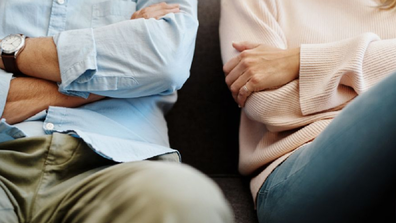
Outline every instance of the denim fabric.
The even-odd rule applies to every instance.
[[[359,96],[351,102],[313,142],[297,150],[286,160],[272,172],[260,190],[258,197],[258,215],[260,222],[272,223],[315,222],[395,222],[396,161],[396,74],[393,74],[368,91]]]
[[[189,76],[198,24],[197,17],[197,0],[170,0],[165,2],[180,4],[181,13],[171,13],[159,19],[143,19],[129,20],[134,12],[156,3],[162,2],[162,0],[37,0],[9,0],[0,2],[0,39],[11,33],[22,33],[29,37],[52,36],[57,47],[62,80],[59,84],[59,91],[65,94],[86,97],[91,93],[107,96],[108,99],[76,108],[51,107],[45,112],[26,121],[42,121],[42,126],[23,124],[11,126],[4,120],[0,120],[0,142],[36,135],[41,133],[50,134],[56,132],[69,134],[83,139],[91,148],[104,157],[120,162],[141,160],[178,151],[169,148],[166,122],[163,115],[172,107],[177,98],[176,91],[182,86]],[[12,75],[0,69],[0,115],[3,112]]]

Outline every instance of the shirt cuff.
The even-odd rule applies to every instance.
[[[12,74],[10,73],[8,73],[2,70],[0,70],[0,117],[3,115],[4,109],[6,102],[9,90],[10,84],[10,82],[12,78]]]
[[[91,80],[97,69],[97,62],[96,55],[97,55],[94,38],[93,29],[81,29],[79,30],[74,30],[62,32],[53,37],[55,43],[57,48],[58,57],[61,75],[61,82],[59,85],[59,91],[64,94],[86,98],[89,96],[89,92],[83,92],[70,90],[70,85],[73,83],[85,83]]]

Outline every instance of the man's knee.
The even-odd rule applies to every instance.
[[[19,222],[19,220],[17,216],[15,208],[10,199],[10,195],[5,192],[1,185],[0,188],[0,223],[15,223]],[[1,184],[2,184],[1,182],[0,183]]]
[[[133,209],[144,212],[151,217],[145,216],[145,213],[140,213],[141,217],[145,218],[152,218],[152,222],[168,222],[164,219],[174,219],[170,222],[184,222],[188,223],[203,222],[233,222],[233,216],[229,206],[222,193],[215,183],[201,173],[186,165],[175,163],[144,161],[145,162],[119,164],[119,166],[114,168],[115,174],[119,175],[118,189],[120,194],[129,202],[123,203],[131,209],[130,213],[135,212]]]

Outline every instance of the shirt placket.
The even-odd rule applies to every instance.
[[[68,0],[53,0],[52,8],[50,18],[48,32],[47,36],[53,36],[60,32],[65,30],[66,22],[66,16],[67,10]]]

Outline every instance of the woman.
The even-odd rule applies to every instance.
[[[240,131],[240,156],[239,169],[241,173],[252,177],[251,189],[260,222],[357,222],[371,218],[394,219],[396,175],[396,75],[392,74],[396,69],[396,0],[331,0],[222,0],[222,13],[220,30],[225,79],[235,100],[242,109]]]

